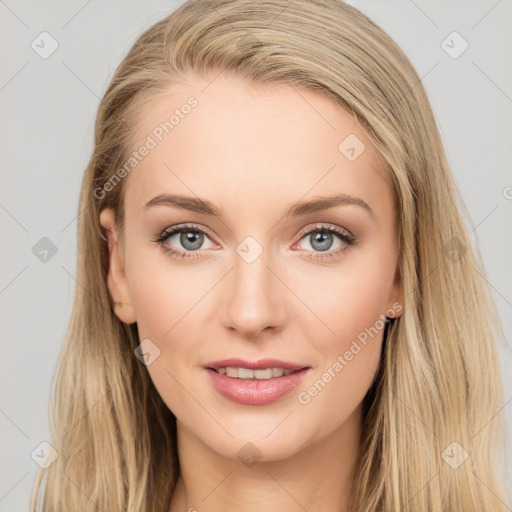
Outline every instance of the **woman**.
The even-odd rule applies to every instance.
[[[33,511],[46,474],[41,510],[254,511],[268,505],[277,510],[369,511],[505,511],[505,490],[494,460],[501,433],[501,385],[495,349],[498,321],[460,212],[461,207],[425,90],[407,57],[385,33],[358,10],[339,1],[283,0],[200,0],[186,3],[140,36],[116,72],[101,103],[97,117],[94,152],[84,176],[79,208],[78,283],[71,321],[54,385],[52,431],[57,458],[38,477],[32,502]]]

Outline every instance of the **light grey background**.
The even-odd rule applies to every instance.
[[[76,221],[80,181],[91,152],[94,120],[98,103],[115,68],[142,31],[180,5],[182,1],[28,1],[0,0],[1,46],[1,176],[0,221],[2,226],[0,293],[2,332],[0,423],[2,449],[0,473],[0,511],[26,511],[37,467],[30,454],[43,440],[49,440],[48,410],[50,387],[71,311],[76,269]],[[512,30],[512,4],[511,0],[451,1],[413,0],[387,1],[353,1],[348,2],[363,11],[393,37],[413,62],[429,94],[457,183],[465,201],[473,224],[471,235],[482,251],[492,292],[501,317],[507,341],[499,345],[504,378],[504,403],[509,435],[512,430],[512,268]],[[45,30],[59,43],[56,51],[45,60],[31,48],[34,39],[43,51],[39,35]],[[49,238],[58,251],[42,263],[31,250],[42,237]],[[470,46],[457,59],[452,56],[462,48],[463,41],[452,34],[456,30]],[[512,473],[512,456],[509,445],[509,480]],[[44,52],[49,50],[50,39],[45,40]]]

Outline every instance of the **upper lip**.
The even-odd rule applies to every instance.
[[[223,360],[216,361],[205,364],[205,368],[212,368],[216,370],[227,367],[244,368],[256,370],[256,369],[279,368],[295,371],[300,370],[305,368],[309,368],[309,366],[270,358],[262,359],[253,362],[237,358],[232,358]]]

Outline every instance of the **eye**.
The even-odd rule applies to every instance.
[[[165,252],[182,259],[187,258],[195,258],[201,256],[194,253],[201,249],[206,249],[202,247],[206,236],[209,240],[208,234],[203,230],[197,226],[192,224],[187,224],[170,228],[161,233],[154,241],[160,245]],[[176,249],[173,245],[177,243],[182,246]],[[174,238],[174,244],[168,243]],[[211,248],[211,246],[206,248]]]
[[[164,231],[153,241],[160,245],[163,251],[174,257],[182,259],[189,258],[196,258],[200,257],[200,249],[207,249],[213,246],[203,247],[205,239],[211,242],[210,237],[205,231],[195,224],[186,224],[173,227]],[[333,226],[321,225],[307,231],[293,247],[295,248],[302,240],[306,240],[310,247],[305,251],[313,253],[307,257],[314,259],[328,259],[337,256],[349,246],[355,244],[355,237],[349,232],[337,226]],[[334,250],[330,250],[338,238],[337,245]],[[178,243],[181,247],[175,248]],[[169,242],[174,238],[173,244]]]
[[[298,243],[293,246],[295,247],[304,239],[313,251],[308,257],[314,259],[329,259],[338,255],[350,246],[355,244],[356,240],[354,236],[349,232],[337,226],[333,226],[321,225],[312,230],[307,231],[301,238]],[[338,239],[337,246],[333,250],[329,251],[336,242],[336,238]]]

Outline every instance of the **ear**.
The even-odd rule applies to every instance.
[[[135,313],[132,305],[126,276],[124,270],[124,265],[121,256],[121,249],[118,242],[118,235],[115,223],[115,215],[112,209],[108,208],[101,211],[99,218],[101,226],[105,229],[108,238],[109,252],[109,268],[107,278],[107,284],[112,298],[115,304],[114,309],[117,316],[123,323],[130,324],[136,322]],[[127,304],[123,308],[121,304]]]
[[[388,307],[387,314],[392,318],[397,318],[401,316],[403,312],[404,308],[404,298],[403,285],[401,277],[401,274],[398,263],[396,266],[394,278],[392,286],[388,303]],[[388,314],[393,312],[393,314]]]

